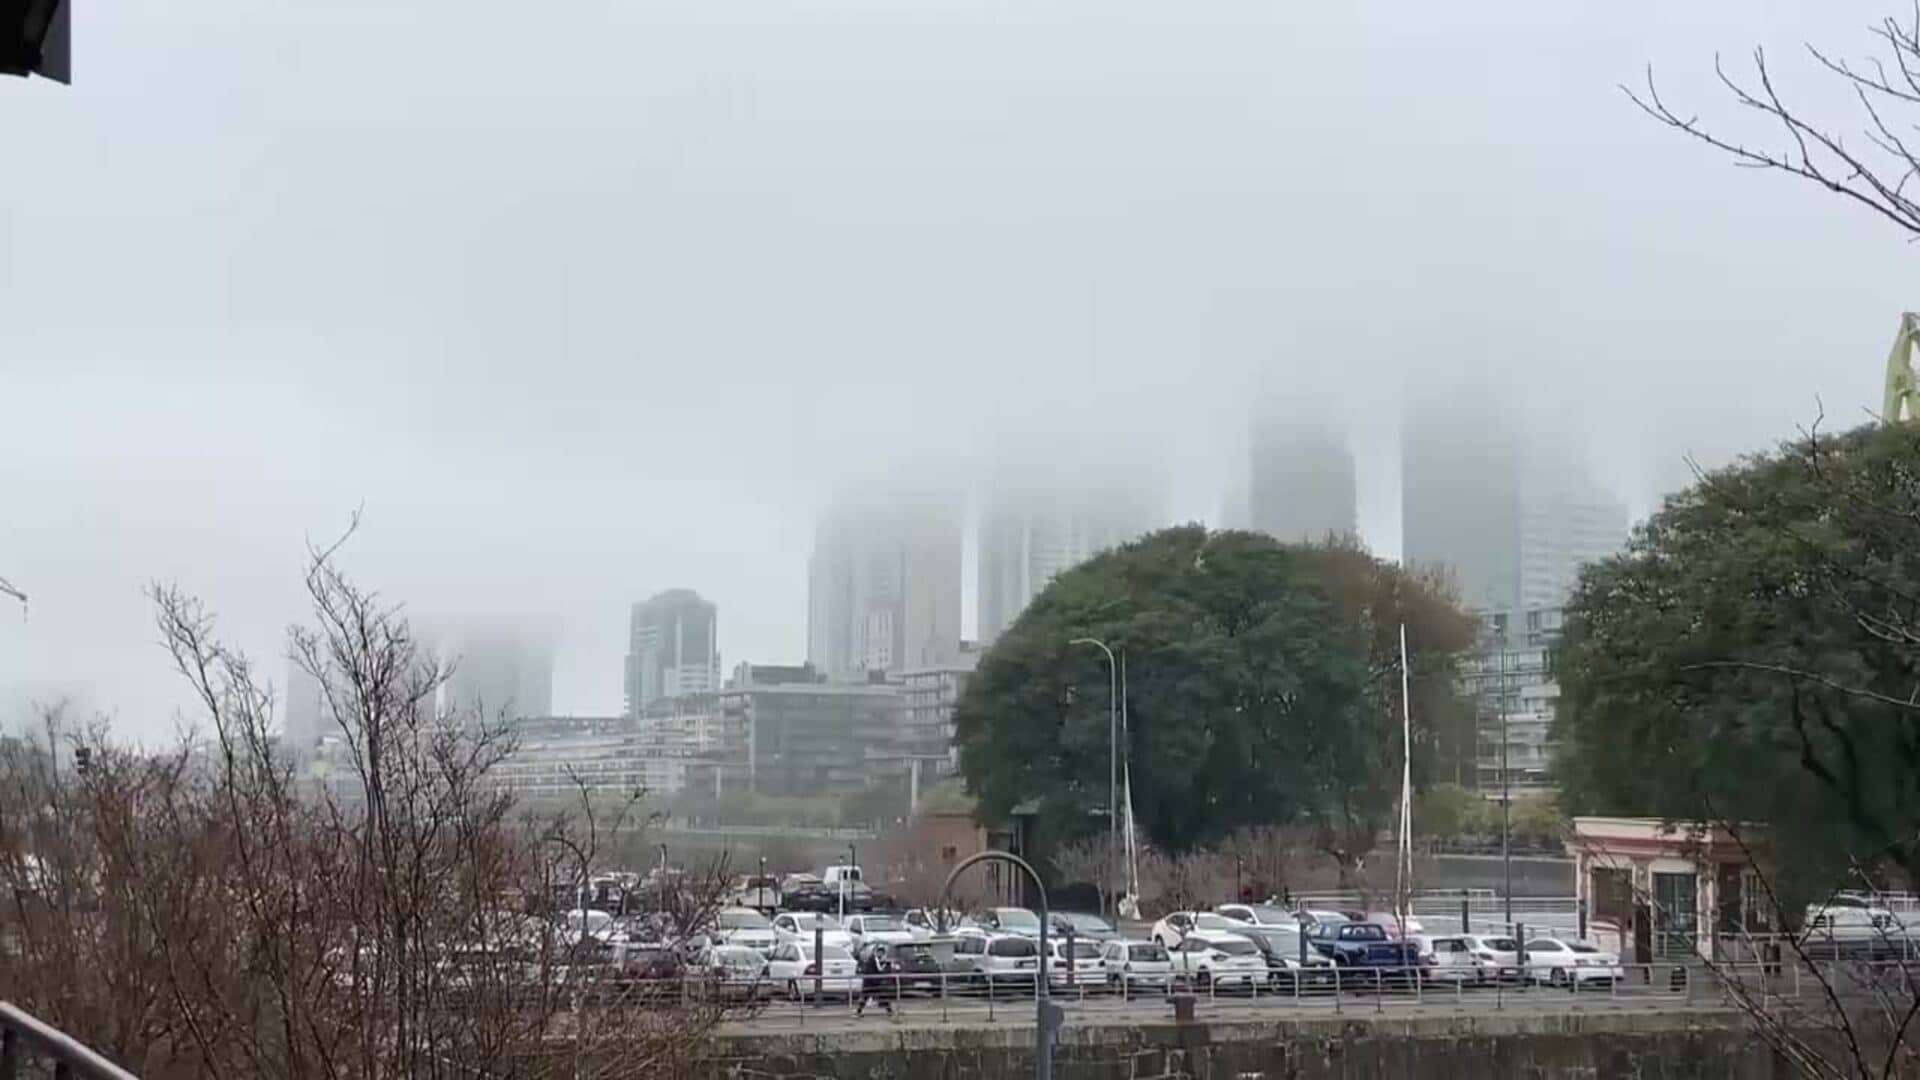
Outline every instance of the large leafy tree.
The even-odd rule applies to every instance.
[[[1852,870],[1920,872],[1920,499],[1920,430],[1903,426],[1863,428],[1837,437],[1814,434],[1714,474],[1674,497],[1636,534],[1625,554],[1587,570],[1572,601],[1558,667],[1561,683],[1559,780],[1572,810],[1771,824],[1782,890],[1798,900],[1841,883]]]
[[[1023,803],[1037,802],[1041,845],[1058,843],[1102,829],[1109,773],[1108,672],[1099,650],[1069,644],[1074,638],[1100,638],[1126,657],[1134,811],[1149,840],[1174,852],[1214,843],[1242,826],[1302,822],[1319,824],[1328,850],[1357,861],[1389,816],[1398,788],[1398,632],[1405,620],[1416,671],[1414,707],[1422,758],[1431,757],[1431,717],[1451,713],[1453,656],[1471,640],[1471,622],[1452,605],[1440,581],[1405,573],[1350,544],[1289,546],[1260,535],[1191,526],[1164,530],[1095,558],[1054,580],[986,655],[959,705],[955,724],[962,771],[983,816],[1001,817]]]

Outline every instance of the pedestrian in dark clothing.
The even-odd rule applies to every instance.
[[[868,947],[862,955],[860,970],[862,977],[862,996],[855,1015],[863,1015],[868,1003],[877,1001],[890,1017],[894,1014],[893,999],[898,996],[898,985],[894,973],[894,965],[888,947],[881,942]]]

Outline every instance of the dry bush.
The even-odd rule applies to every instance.
[[[583,944],[532,913],[608,868],[607,852],[645,823],[632,800],[610,807],[583,796],[572,811],[521,814],[487,774],[513,747],[508,730],[484,716],[439,716],[431,705],[446,673],[417,648],[405,619],[339,574],[328,550],[315,552],[306,581],[317,628],[291,632],[294,660],[319,682],[337,729],[340,771],[322,786],[303,776],[269,725],[273,698],[246,658],[223,647],[200,604],[171,587],[153,590],[160,636],[197,699],[201,728],[161,755],[114,746],[98,728],[57,741],[0,743],[0,880],[9,901],[0,917],[0,993],[147,1077],[654,1077],[686,1074],[721,1010],[640,994]],[[680,932],[698,926],[720,901],[725,865],[677,876],[658,892]],[[69,750],[80,768],[54,766]]]

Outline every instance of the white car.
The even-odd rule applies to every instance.
[[[1419,947],[1423,978],[1432,981],[1457,983],[1463,985],[1475,985],[1491,981],[1493,964],[1476,956],[1473,939],[1466,935],[1423,935],[1409,938]]]
[[[816,974],[818,974],[818,994],[850,997],[861,992],[862,980],[857,963],[849,950],[842,945],[828,944],[823,949],[825,965],[823,970],[816,971],[813,943],[809,940],[783,942],[775,947],[768,961],[767,978],[776,991],[783,990],[790,998],[802,999],[816,995]]]
[[[852,914],[845,919],[845,929],[854,940],[856,951],[874,943],[899,944],[911,944],[917,939],[911,928],[896,915],[884,914]]]
[[[1505,982],[1522,982],[1523,974],[1518,957],[1518,943],[1514,938],[1497,935],[1478,935],[1468,934],[1459,936],[1461,940],[1467,943],[1475,958],[1483,965],[1490,979]]]
[[[1352,921],[1343,913],[1330,910],[1312,910],[1304,909],[1296,913],[1296,918],[1304,929],[1320,926],[1334,926]]]
[[[1267,926],[1289,928],[1298,928],[1299,921],[1294,912],[1268,904],[1228,904],[1215,907],[1215,913],[1238,922],[1256,926]]]
[[[1268,981],[1268,969],[1264,955],[1251,941],[1235,933],[1195,930],[1166,950],[1170,956],[1175,977],[1191,986],[1252,989]]]
[[[712,937],[717,942],[756,950],[764,954],[777,945],[777,938],[770,920],[751,908],[723,908],[716,915]]]
[[[1024,935],[1007,934],[986,937],[976,962],[976,971],[989,988],[1006,988],[1030,991],[1036,989],[1039,972],[1039,951],[1037,941]]]
[[[1554,985],[1577,987],[1588,982],[1612,982],[1625,981],[1626,973],[1617,956],[1585,942],[1568,942],[1550,938],[1540,938],[1526,942],[1526,967],[1532,981]]]
[[[963,917],[960,912],[949,910],[942,912],[936,909],[917,908],[908,911],[901,919],[920,940],[928,940],[941,934],[943,925],[945,933],[952,934],[963,925]]]
[[[1102,968],[1109,986],[1117,990],[1145,989],[1163,991],[1171,990],[1174,969],[1171,957],[1167,950],[1157,942],[1136,940],[1114,940],[1106,943],[1101,960]]]
[[[1050,937],[1048,943],[1049,958],[1047,968],[1049,986],[1063,988],[1097,986],[1104,982],[1101,950],[1097,943],[1084,938],[1078,938],[1072,942],[1072,956],[1068,957],[1068,942],[1063,938]]]
[[[851,935],[832,916],[814,912],[781,912],[772,919],[772,926],[778,942],[802,942],[811,947],[815,940],[817,927],[822,944],[850,949],[854,943]]]
[[[1223,915],[1207,912],[1180,911],[1171,913],[1156,922],[1149,936],[1169,950],[1186,935],[1196,932],[1219,933],[1233,933],[1243,925]]]
[[[977,925],[991,933],[1016,935],[1037,938],[1040,931],[1039,917],[1029,909],[1018,907],[989,908],[976,919]]]

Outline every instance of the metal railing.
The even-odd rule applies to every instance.
[[[1459,966],[1288,968],[1245,976],[1237,972],[1208,976],[1051,973],[1050,1000],[1066,1009],[1069,1021],[1136,1020],[1162,1015],[1183,999],[1201,1015],[1245,1018],[1252,1009],[1381,1012],[1408,1006],[1451,1009],[1471,1016],[1512,1009],[1563,1011],[1734,1007],[1738,999],[1800,1000],[1811,1006],[1824,1003],[1827,986],[1843,999],[1920,986],[1920,960],[1831,960],[1704,964],[1691,960],[1627,964],[1590,960],[1580,965],[1528,960],[1526,967]],[[882,1015],[910,1022],[1029,1022],[1038,972],[867,975],[842,979],[817,994],[809,977],[798,985],[771,979],[685,992],[691,1001],[714,993],[735,1006],[731,1019],[740,1025],[802,1028]]]
[[[55,1080],[77,1077],[89,1080],[138,1080],[134,1076],[63,1032],[41,1021],[10,1003],[0,1002],[0,1080],[18,1080],[24,1063],[33,1057],[52,1061]]]

